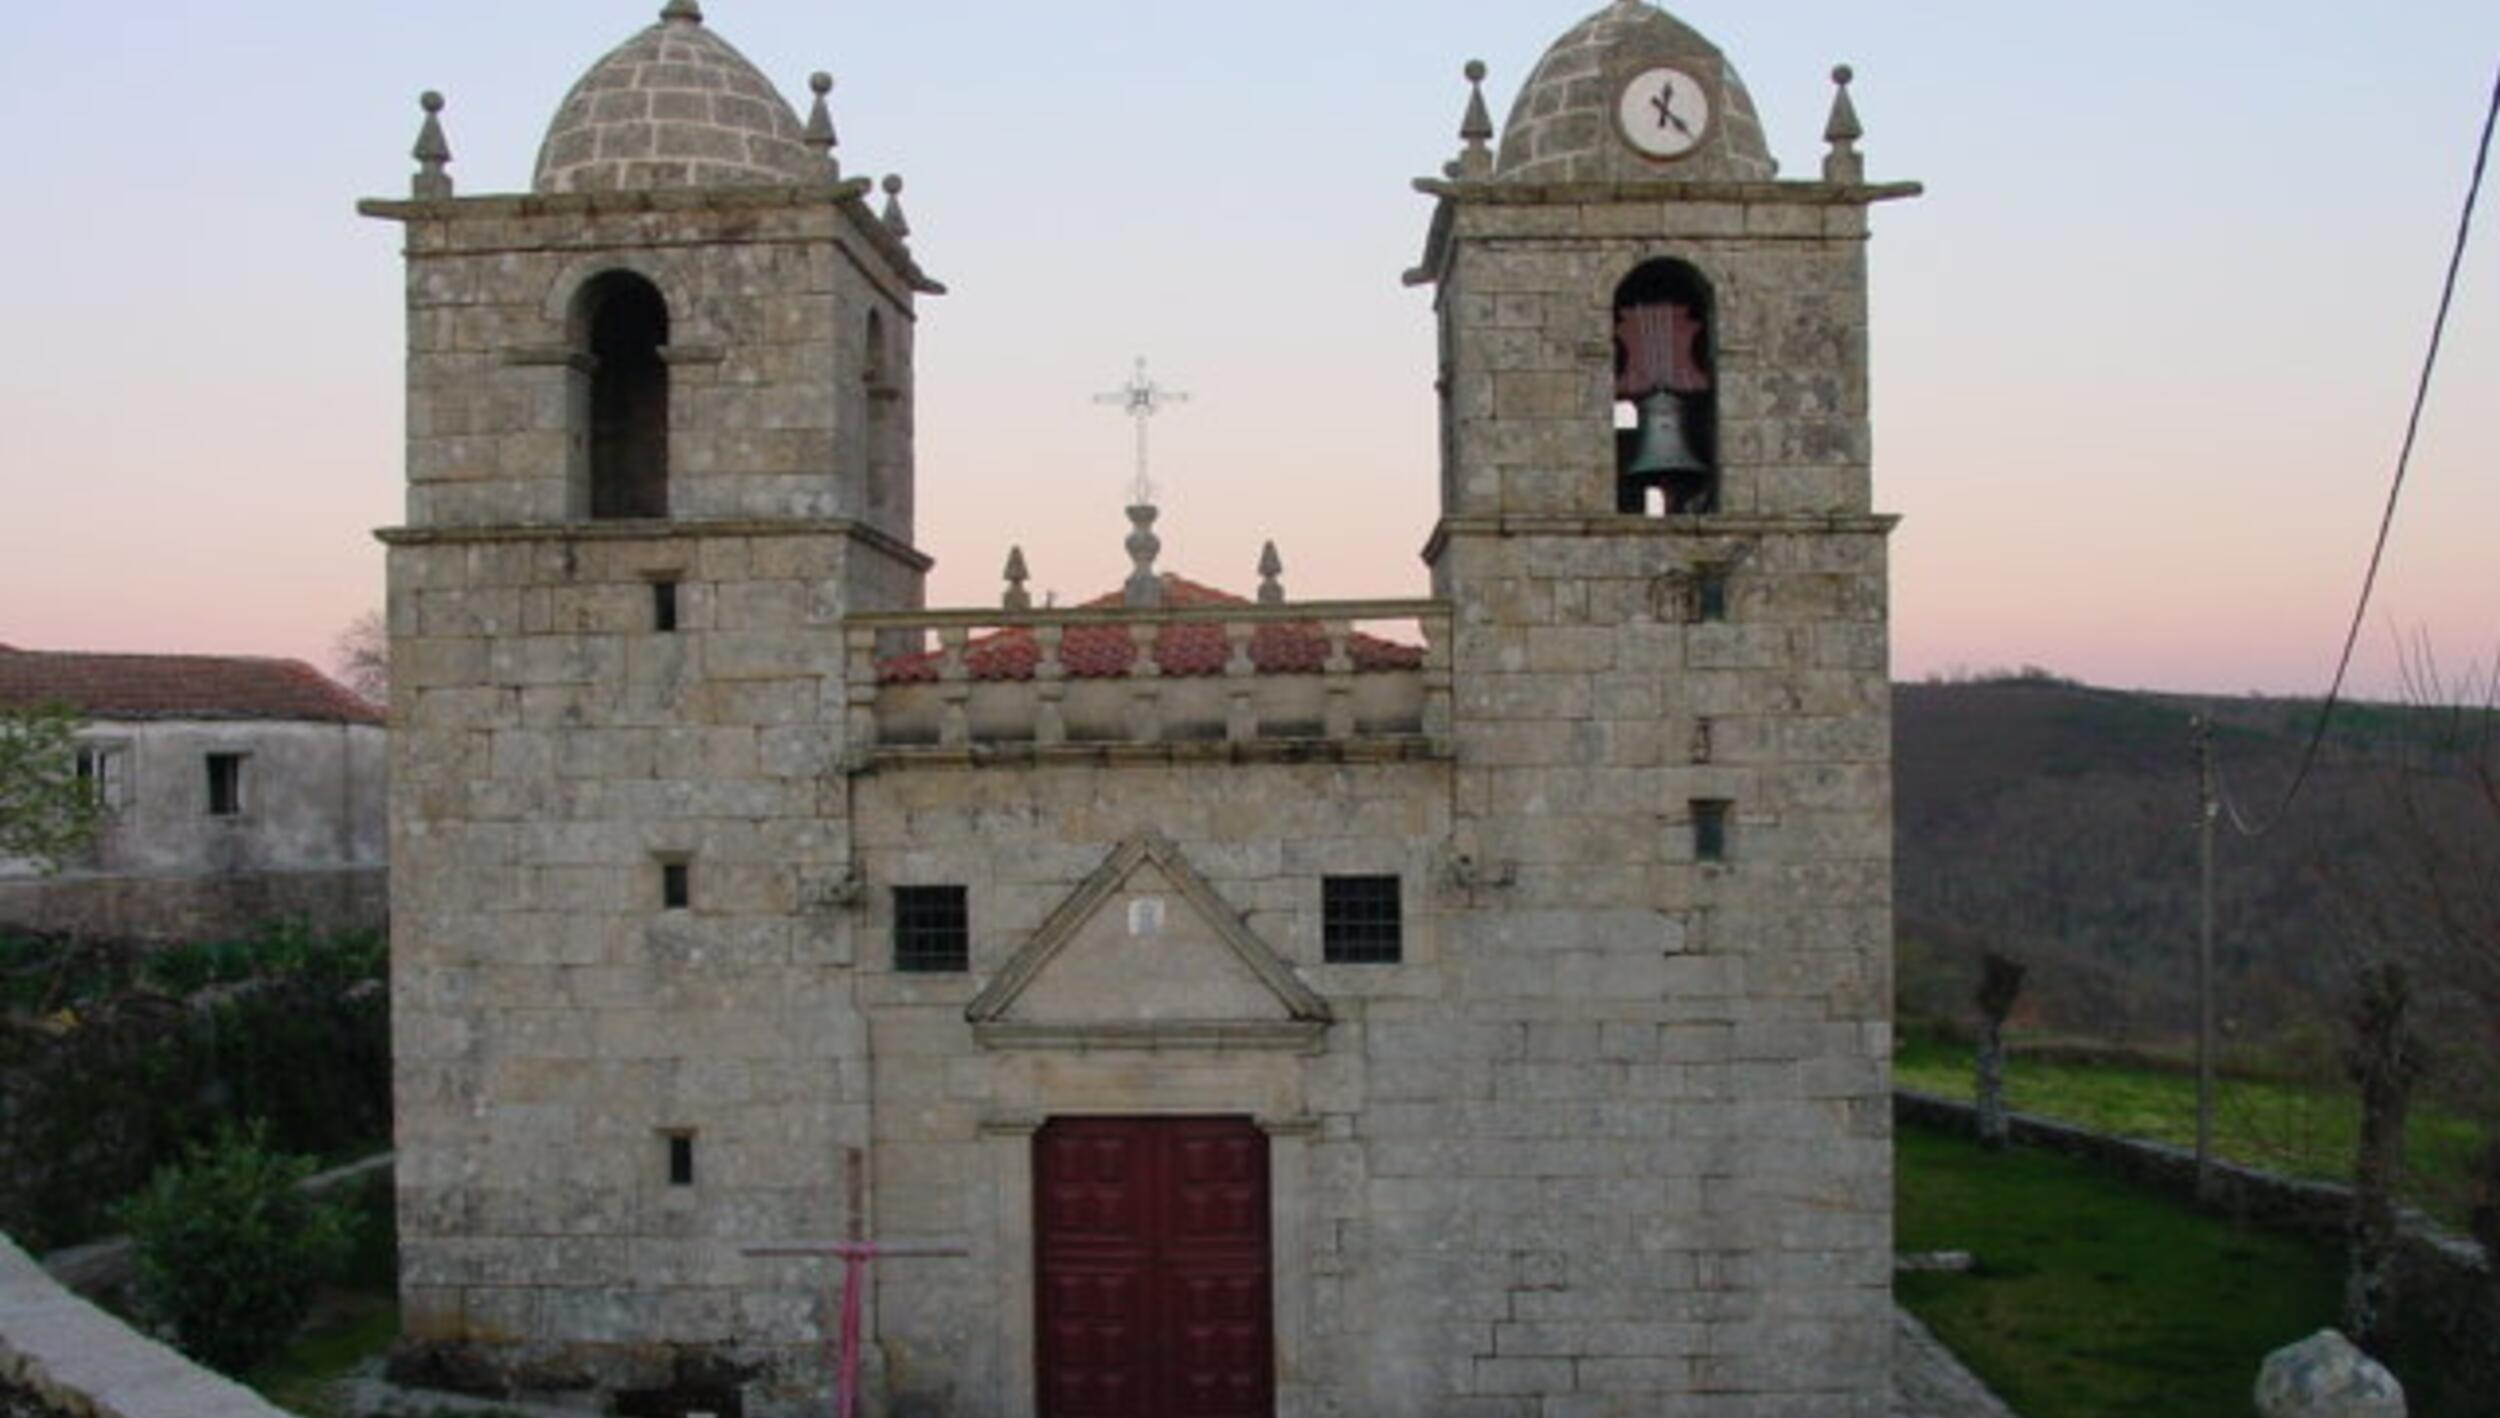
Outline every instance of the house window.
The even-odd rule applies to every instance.
[[[662,907],[668,910],[686,910],[691,908],[691,863],[684,860],[665,860],[660,863]]]
[[[205,758],[208,814],[214,817],[237,817],[245,812],[245,792],[244,771],[247,755],[239,753],[210,753]]]
[[[1726,800],[1695,800],[1689,805],[1693,836],[1693,853],[1695,861],[1705,863],[1727,862],[1729,855],[1732,803]]]
[[[1323,958],[1328,963],[1359,964],[1395,964],[1402,959],[1402,914],[1399,878],[1393,875],[1332,877],[1323,879]]]
[[[679,627],[679,583],[670,579],[652,582],[653,626],[655,631],[663,633],[676,632]]]
[[[87,799],[101,812],[113,812],[127,804],[126,756],[122,748],[99,745],[82,745],[76,751],[75,776]]]
[[[893,967],[899,973],[962,973],[969,969],[969,930],[967,889],[962,886],[911,886],[894,888]]]
[[[695,1135],[690,1132],[672,1132],[664,1134],[668,1183],[673,1187],[691,1187],[695,1182]]]

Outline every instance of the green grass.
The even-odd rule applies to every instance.
[[[250,1385],[277,1406],[305,1418],[358,1418],[342,1396],[342,1381],[385,1353],[400,1331],[396,1294],[397,1253],[393,1193],[387,1173],[366,1179],[350,1199],[356,1211],[355,1246],[333,1283],[324,1288],[304,1329],[287,1349],[248,1376]]]
[[[354,1418],[340,1394],[341,1384],[368,1361],[382,1355],[399,1333],[398,1306],[388,1298],[359,1292],[332,1292],[325,1294],[313,1320],[290,1348],[249,1375],[249,1385],[278,1407],[304,1418]]]
[[[1903,1274],[1895,1286],[1900,1299],[2025,1418],[2225,1418],[2252,1413],[2251,1387],[2264,1354],[2335,1322],[2343,1271],[2335,1248],[2236,1226],[2067,1158],[2019,1148],[1991,1155],[1963,1138],[1906,1127],[1898,1133],[1898,1238],[1903,1251],[1966,1250],[1979,1262],[1972,1274]],[[2471,1410],[2416,1404],[2417,1418],[2462,1418]],[[2405,1368],[2398,1372],[2418,1394],[2442,1377]]]
[[[2358,1126],[2358,1102],[2349,1089],[2229,1077],[2217,1080],[2214,1154],[2228,1161],[2299,1177],[2343,1181],[2351,1177]],[[2107,1133],[2190,1147],[2194,1146],[2196,1083],[2192,1073],[2154,1067],[2025,1058],[2018,1041],[2011,1052],[2006,1083],[2010,1107]],[[2468,1118],[2417,1102],[2411,1113],[2407,1139],[2406,1199],[2453,1225],[2461,1221],[2470,1195],[2466,1170],[2477,1141],[2478,1127]],[[1974,1085],[1971,1047],[1915,1038],[1905,1042],[1895,1062],[1895,1082],[1901,1086],[1959,1099],[1970,1098]]]

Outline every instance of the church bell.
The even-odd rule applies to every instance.
[[[1700,514],[1713,510],[1715,480],[1710,466],[1695,449],[1688,428],[1692,410],[1685,395],[1659,388],[1637,399],[1638,427],[1619,433],[1618,510],[1630,514],[1644,511],[1649,489],[1661,489],[1669,515]]]
[[[1624,473],[1650,485],[1709,472],[1708,466],[1695,452],[1685,430],[1685,398],[1669,390],[1659,389],[1641,397],[1638,402],[1638,437],[1630,460],[1623,468]]]

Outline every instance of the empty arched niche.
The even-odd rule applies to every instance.
[[[669,342],[670,319],[665,298],[650,281],[632,272],[613,271],[585,283],[575,302],[575,326],[588,363],[587,459],[588,513],[593,520],[661,518],[669,513],[669,373],[664,354]]]
[[[1655,260],[1637,267],[1617,288],[1613,307],[1617,409],[1617,511],[1636,514],[1699,515],[1718,510],[1717,400],[1711,291],[1699,271],[1677,260]]]

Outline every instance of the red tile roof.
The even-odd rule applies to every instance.
[[[25,651],[0,646],[0,708],[26,708],[62,703],[86,716],[104,719],[244,719],[383,724],[384,711],[301,661],[237,657]]]
[[[1167,624],[1158,629],[1153,644],[1154,659],[1164,676],[1220,676],[1232,654],[1224,624],[1210,621]],[[1328,657],[1328,637],[1317,621],[1262,622],[1251,637],[1249,656],[1259,674],[1320,673]],[[1122,624],[1068,625],[1060,643],[1060,659],[1070,678],[1114,678],[1126,676],[1136,653],[1129,626]],[[970,678],[985,681],[1032,679],[1041,653],[1030,627],[1011,627],[971,639],[963,654]],[[1357,631],[1348,638],[1348,653],[1357,672],[1416,669],[1423,664],[1425,650]],[[1161,577],[1166,608],[1252,607],[1246,599],[1167,573]],[[887,659],[878,665],[878,678],[883,683],[934,682],[939,678],[945,652],[931,651]],[[1119,609],[1124,603],[1123,593],[1113,592],[1083,603],[1078,610]]]

